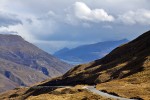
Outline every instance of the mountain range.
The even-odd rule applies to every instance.
[[[65,99],[66,100],[75,99],[73,100],[108,100],[108,97],[107,99],[103,99],[95,94],[91,93],[80,87],[83,85],[83,86],[88,85],[96,85],[96,89],[102,91],[115,95],[126,98],[130,98],[138,100],[149,100],[150,96],[150,58],[150,31],[148,31],[143,34],[137,38],[125,44],[119,46],[113,50],[108,54],[102,58],[96,60],[89,63],[83,64],[78,65],[71,69],[63,75],[55,78],[49,79],[48,79],[30,87],[16,89],[0,94],[0,99],[14,99],[19,100],[24,99],[33,100],[37,99],[54,100],[54,99],[59,100]],[[71,86],[73,87],[61,88],[57,89],[55,86]],[[115,100],[110,98],[109,98],[109,100]],[[81,98],[79,99],[79,97],[83,97]],[[75,88],[78,87],[78,89]]]
[[[17,87],[18,86],[25,86],[29,85],[45,80],[45,79],[55,77],[60,75],[64,73],[71,68],[71,65],[67,64],[68,63],[63,62],[49,54],[43,51],[37,47],[30,43],[26,41],[21,37],[17,35],[5,35],[1,34],[0,37],[0,81],[0,92]]]
[[[116,47],[124,43],[128,42],[128,40],[127,39],[123,39],[121,40],[113,41],[97,42],[99,43],[90,44],[79,46],[75,48],[71,49],[67,48],[64,48],[54,53],[54,56],[58,57],[58,58],[63,60],[69,63],[73,64],[77,64],[86,63],[94,60],[99,59],[103,57]]]

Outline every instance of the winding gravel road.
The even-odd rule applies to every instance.
[[[93,86],[85,86],[81,88],[91,91],[89,92],[91,92],[99,95],[107,98],[111,98],[117,100],[139,100],[137,99],[129,99],[116,96],[106,93],[103,92],[98,90]],[[39,88],[37,89],[44,88],[70,88],[73,86],[36,86],[31,88],[37,88],[35,89]]]
[[[96,94],[99,94],[101,96],[114,99],[119,100],[138,100],[136,99],[129,99],[116,96],[106,93],[100,91],[95,88],[93,87],[95,86],[84,86],[83,89],[86,89]]]

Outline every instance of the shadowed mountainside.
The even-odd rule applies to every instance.
[[[69,70],[71,66],[68,64],[61,61],[49,54],[43,51],[32,44],[26,41],[21,37],[16,35],[5,35],[1,34],[0,37],[0,75],[2,79],[1,80],[3,81],[0,81],[0,91],[3,91],[11,88],[11,89],[19,85],[24,86],[38,82],[39,82],[48,78],[49,77],[55,77],[64,73],[68,70]]]
[[[127,77],[136,73],[145,71],[149,70],[149,64],[145,65],[144,66],[145,62],[149,63],[150,49],[150,31],[148,31],[134,40],[126,44],[120,46],[115,49],[107,55],[101,59],[97,60],[94,61],[86,64],[80,65],[77,66],[68,71],[67,73],[62,76],[51,80],[40,85],[65,85],[84,84],[94,84],[101,83],[109,81],[116,79],[119,79]]]

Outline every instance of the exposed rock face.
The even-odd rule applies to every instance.
[[[61,61],[49,54],[43,51],[32,44],[26,41],[21,37],[16,35],[0,35],[0,75],[3,80],[5,80],[4,82],[2,81],[0,81],[0,90],[4,91],[6,87],[8,87],[12,88],[19,85],[23,85],[21,86],[32,84],[43,80],[48,78],[49,77],[55,77],[64,73],[68,70],[69,70],[71,66],[68,64]],[[5,85],[4,87],[4,84],[8,84],[7,82],[13,83],[11,87],[11,85]]]
[[[134,40],[126,44],[120,46],[115,49],[107,55],[101,59],[97,60],[87,64],[79,65],[75,67],[70,70],[65,74],[62,76],[43,83],[40,85],[67,85],[86,84],[96,84],[106,82],[117,79],[121,79],[127,77],[128,77],[137,73],[144,73],[146,72],[150,74],[150,31],[148,31]],[[147,74],[142,74],[145,75],[149,75]],[[147,77],[149,76],[144,76]]]

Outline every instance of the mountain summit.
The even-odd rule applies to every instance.
[[[48,78],[49,77],[55,77],[64,73],[68,70],[70,69],[70,65],[61,61],[49,54],[43,51],[32,44],[26,41],[21,37],[17,35],[7,35],[1,34],[0,37],[0,75],[1,79],[0,84],[0,91],[2,91],[19,86],[19,85],[24,86],[38,82]]]

